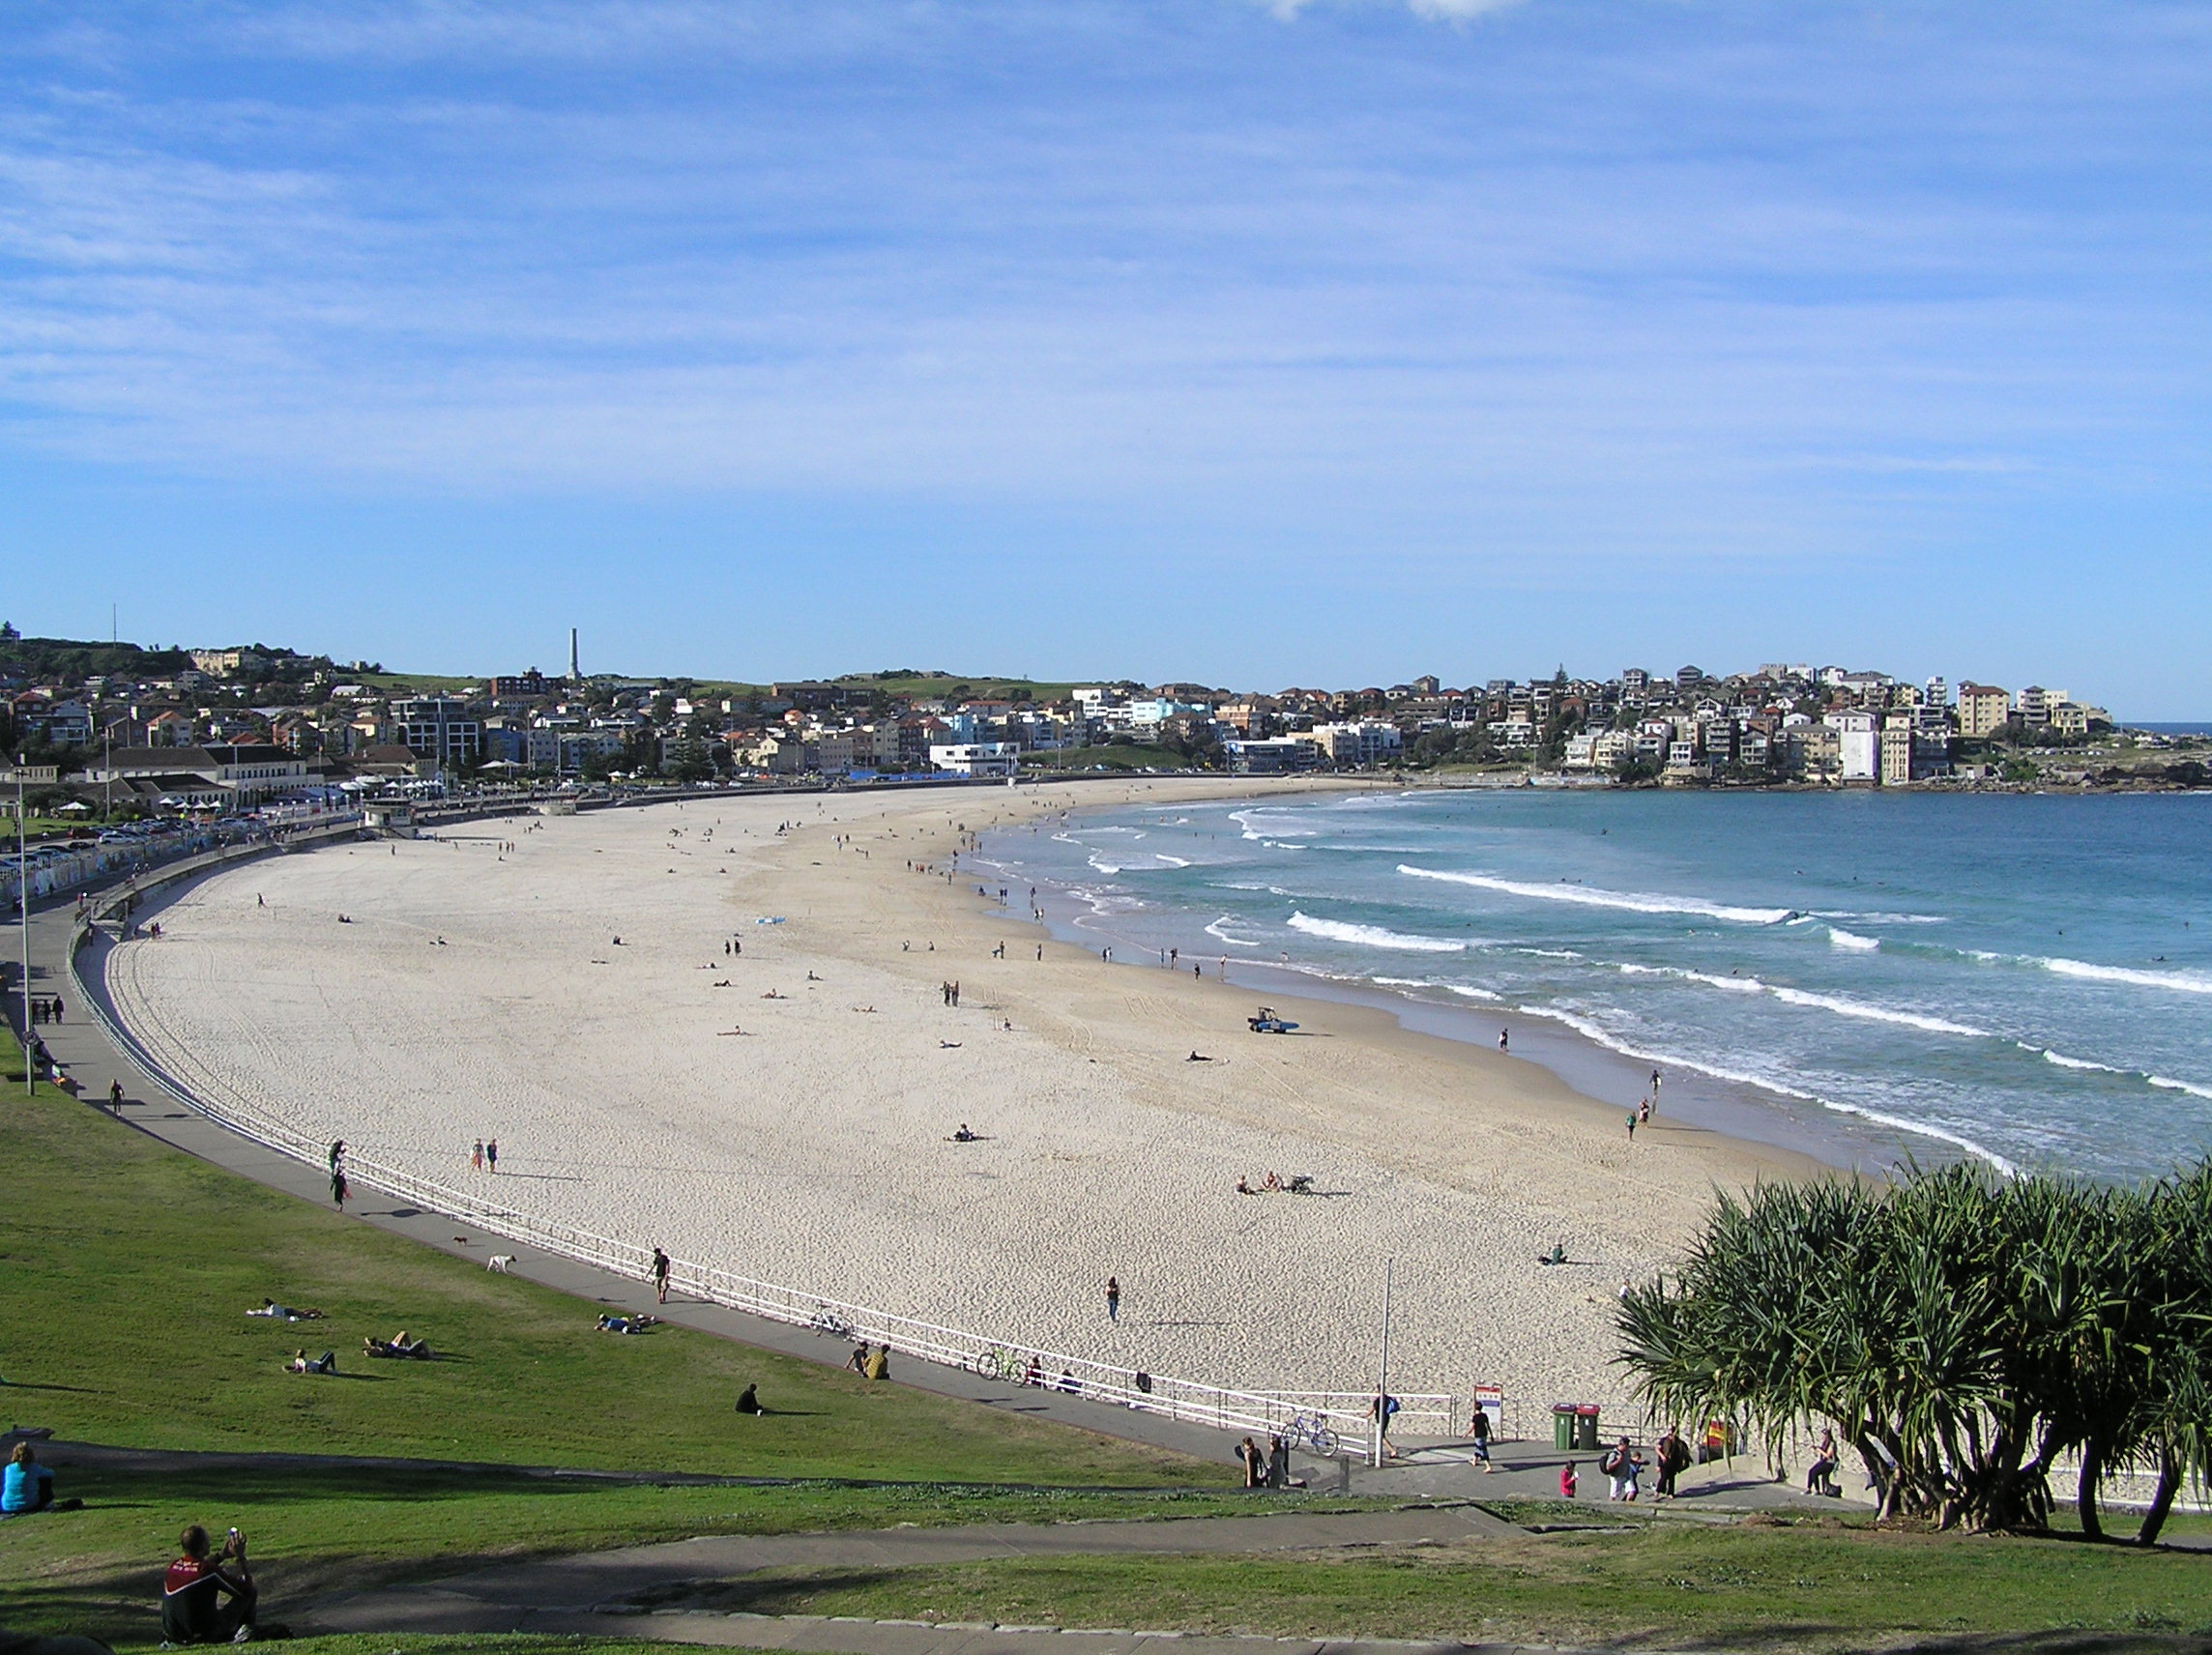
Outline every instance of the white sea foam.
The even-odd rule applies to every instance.
[[[1262,944],[1230,935],[1219,927],[1235,921],[1236,915],[1224,915],[1204,928],[1205,932],[1231,945],[1242,947],[1260,947]]]
[[[1318,829],[1295,825],[1295,821],[1281,823],[1271,822],[1263,829],[1254,819],[1258,817],[1282,813],[1254,809],[1229,812],[1229,819],[1238,823],[1245,840],[1268,843],[1280,838],[1302,838],[1314,836]]]
[[[1458,984],[1448,984],[1450,992],[1463,997],[1489,1002],[1500,1002],[1503,998],[1495,992],[1475,985]]]
[[[1522,1013],[1561,1023],[1607,1049],[1638,1060],[1683,1068],[1732,1083],[1747,1085],[1810,1103],[1824,1102],[1817,1095],[1766,1075],[1734,1070],[1672,1052],[1635,1046],[1619,1038],[1593,1020],[1563,1007],[1528,1005],[1518,1008]]]
[[[1684,968],[1655,967],[1625,962],[1616,968],[1624,974],[1667,976],[1699,982],[1725,991],[1755,995],[1765,992],[1765,985],[1757,978],[1724,977]]]
[[[2064,1069],[2107,1073],[2139,1080],[2153,1088],[2178,1091],[2212,1100],[2212,1088],[2138,1069],[2132,1069],[2077,1058],[2050,1049],[2040,1049],[2020,1042],[2023,1050],[2039,1052],[2046,1061]]]
[[[2041,958],[2034,961],[2048,971],[2075,978],[2200,995],[2212,995],[2212,974],[2186,971],[2153,971],[2100,965],[2064,958]]]
[[[1386,928],[1312,916],[1295,910],[1288,922],[1291,928],[1316,936],[1371,947],[1415,952],[1457,953],[1467,951],[1467,942],[1392,932]]]
[[[1987,1163],[2004,1177],[2018,1176],[2019,1169],[2014,1162],[1965,1136],[1942,1127],[1924,1122],[1911,1120],[1861,1106],[1821,1099],[1822,1106],[1830,1111],[1865,1119],[1899,1130],[1947,1143]]]
[[[1400,863],[1397,871],[1402,875],[1463,885],[1523,897],[1611,909],[1654,914],[1683,914],[1745,924],[1771,925],[1795,917],[1794,910],[1746,907],[1722,904],[1692,896],[1619,891],[1568,884],[1535,884],[1461,871],[1432,870]]]
[[[1827,928],[1831,947],[1845,951],[1876,951],[1881,946],[1879,939],[1859,935],[1831,924]]]
[[[1931,1032],[1976,1038],[1990,1037],[1989,1031],[1933,1016],[1876,1005],[1837,996],[1824,995],[1784,986],[1767,985],[1767,992],[1788,1003],[1827,1010],[1842,1016],[1912,1028]]]
[[[2137,1072],[2099,1062],[2076,1058],[2049,1049],[2041,1049],[2041,1055],[2046,1061],[2062,1068],[2080,1071],[2093,1071],[2116,1074],[2132,1074]],[[2023,1050],[2037,1050],[2023,1044]]]
[[[1906,913],[1895,913],[1877,911],[1808,911],[1806,917],[1827,920],[1854,920],[1875,923],[1906,924],[1941,924],[1950,922],[1946,916]]]
[[[1989,1036],[1988,1031],[1926,1014],[1895,1009],[1850,999],[1767,983],[1757,977],[1723,976],[1682,968],[1623,964],[1617,968],[1626,974],[1654,975],[1692,981],[1728,992],[1752,995],[1768,995],[1792,1005],[1826,1010],[1836,1015],[1918,1029],[1926,1031],[1977,1038]]]
[[[1182,868],[1192,865],[1190,860],[1156,852],[1151,853],[1155,860],[1163,866],[1173,868]]]

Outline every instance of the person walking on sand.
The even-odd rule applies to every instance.
[[[499,1151],[496,1138],[485,1140],[485,1159],[487,1171],[496,1174]]]
[[[1501,1053],[1506,1053],[1509,1049],[1509,1030],[1501,1029],[1499,1040],[1499,1048]]]
[[[474,1142],[471,1156],[471,1164],[473,1170],[480,1173],[484,1167],[484,1147],[482,1140],[480,1138]]]
[[[1633,1110],[1628,1112],[1625,1118],[1628,1141],[1632,1144],[1639,1122],[1638,1113]]]
[[[1105,1283],[1105,1300],[1110,1321],[1118,1322],[1119,1310],[1121,1294],[1121,1291],[1117,1277],[1110,1274]]]
[[[656,1302],[665,1305],[667,1298],[671,1263],[669,1256],[659,1247],[653,1248],[652,1263],[652,1274],[656,1293]]]

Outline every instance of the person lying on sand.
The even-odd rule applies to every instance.
[[[1251,1188],[1246,1176],[1239,1176],[1236,1185],[1236,1193],[1242,1195],[1253,1195],[1260,1193]]]
[[[1208,1055],[1205,1055],[1193,1050],[1185,1060],[1195,1062],[1208,1062],[1213,1060]]]
[[[969,1143],[978,1141],[978,1135],[974,1132],[967,1123],[963,1122],[951,1136],[951,1141],[958,1143]]]
[[[961,1049],[961,1043],[940,1040],[940,1049],[950,1050],[954,1050]]]

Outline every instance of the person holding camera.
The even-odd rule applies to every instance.
[[[161,1624],[163,1641],[176,1644],[247,1642],[254,1637],[257,1593],[247,1565],[244,1539],[237,1527],[231,1527],[218,1556],[210,1559],[210,1537],[205,1528],[195,1524],[182,1530],[182,1555],[168,1566],[163,1582]]]

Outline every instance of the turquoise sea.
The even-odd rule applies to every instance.
[[[1055,928],[1135,968],[1157,968],[1163,949],[1253,989],[1390,1003],[1412,1027],[1495,1045],[1499,1032],[1596,1097],[1631,1106],[1660,1067],[1663,1113],[1856,1166],[1979,1155],[2000,1165],[2116,1177],[2157,1173],[2212,1148],[2212,796],[2044,797],[1882,794],[1716,794],[1517,789],[1420,792],[1090,812],[988,837],[983,848],[1020,912],[1032,885]]]

